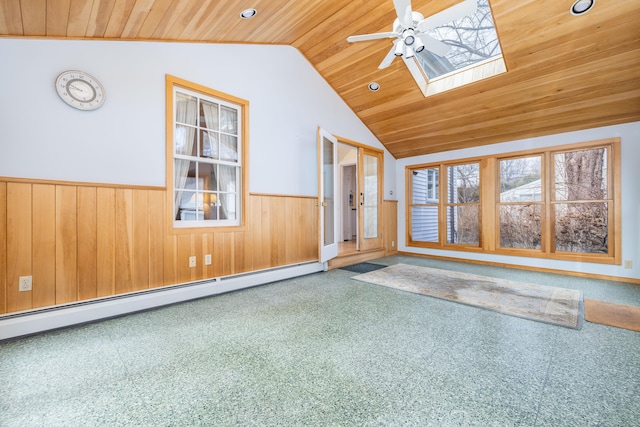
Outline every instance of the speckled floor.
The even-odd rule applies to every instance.
[[[640,333],[585,322],[580,331],[513,317],[486,310],[351,280],[356,273],[338,269],[97,323],[0,343],[0,426],[277,426],[640,426]],[[583,290],[584,297],[640,306],[640,286],[401,256],[393,256],[374,261],[388,265],[403,262]]]

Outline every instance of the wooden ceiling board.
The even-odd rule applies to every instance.
[[[33,36],[42,36],[46,35],[46,0],[21,0],[21,11],[23,27],[23,30],[25,34]]]
[[[71,0],[48,0],[46,10],[46,35],[57,37],[62,37],[66,36]]]
[[[379,71],[378,66],[392,47],[393,38],[348,44],[346,38],[351,35],[391,31],[396,14],[393,0],[4,0],[0,4],[0,36],[178,41],[183,42],[288,44],[298,49],[395,157],[405,157],[640,120],[640,19],[640,9],[635,0],[600,1],[585,16],[575,17],[568,12],[572,1],[543,0],[489,0],[507,69],[506,73],[425,98],[401,59],[395,59],[388,68]],[[412,0],[413,10],[428,16],[456,4],[461,0]],[[247,20],[239,19],[240,11],[251,7],[258,9],[257,17]],[[372,81],[380,82],[381,90],[375,93],[368,90],[367,84]]]

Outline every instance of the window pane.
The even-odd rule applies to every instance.
[[[196,125],[197,113],[197,98],[193,96],[178,92],[175,97],[176,109],[176,123],[187,124],[192,125]]]
[[[594,149],[554,154],[555,195],[556,200],[565,201],[588,200],[602,200],[607,198],[607,148],[596,148]]]
[[[479,163],[460,165],[447,167],[449,183],[448,194],[448,199],[450,203],[476,203],[480,201],[480,193],[479,186],[480,182],[479,173]]]
[[[235,193],[237,188],[236,183],[236,172],[238,168],[232,166],[220,165],[218,167],[218,174],[217,178],[218,184],[218,190],[224,192]]]
[[[432,79],[452,71],[466,67],[501,54],[500,46],[497,33],[494,25],[491,10],[487,0],[478,0],[477,9],[475,13],[441,25],[428,31],[428,35],[443,42],[451,47],[445,55],[441,57],[425,49],[416,53],[416,58],[429,78]]]
[[[378,157],[367,154],[363,154],[364,184],[364,203],[363,207],[364,211],[363,220],[364,238],[374,238],[378,237]]]
[[[541,156],[534,157],[500,160],[500,202],[517,202],[542,201],[541,160]]]
[[[431,169],[412,170],[412,196],[413,204],[437,203],[439,196],[439,168],[429,168]]]
[[[541,235],[542,231],[541,224],[541,205],[502,205],[500,208],[500,247],[505,248],[541,249]]]
[[[447,243],[474,245],[479,245],[479,225],[478,208],[475,204],[471,206],[451,206],[447,207]]]
[[[220,134],[220,141],[221,144],[220,149],[220,158],[221,160],[238,162],[238,144],[237,142],[238,138],[234,136],[224,134]]]
[[[224,194],[220,194],[220,207],[219,211],[220,219],[224,219],[231,220],[237,219],[236,204],[236,194],[226,194],[222,193]]]
[[[585,253],[608,253],[608,203],[578,203],[574,204],[554,204],[556,241],[555,247],[557,251],[561,251]]]
[[[220,130],[223,132],[235,135],[237,135],[237,110],[222,106],[220,119],[221,121],[220,126]]]
[[[200,156],[206,158],[215,159],[217,160],[219,156],[218,137],[218,132],[201,131],[201,149]]]
[[[175,147],[175,154],[181,155],[196,156],[197,152],[196,137],[196,128],[181,125],[177,125],[175,129],[174,135]]]
[[[219,127],[219,108],[218,104],[209,101],[201,100],[200,107],[200,127],[218,131]]]
[[[432,242],[438,242],[438,206],[421,206],[417,207],[413,207],[411,213],[411,235],[413,241]]]

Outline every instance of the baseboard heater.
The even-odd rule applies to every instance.
[[[8,314],[0,317],[0,340],[4,340],[119,316],[195,299],[206,297],[318,272],[323,270],[323,263],[311,262],[221,277],[204,281],[180,284],[136,292],[56,306]]]

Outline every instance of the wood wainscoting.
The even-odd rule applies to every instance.
[[[246,227],[229,231],[213,229],[209,232],[189,234],[171,234],[166,227],[165,188],[93,184],[0,178],[0,314],[10,313],[177,284],[318,260],[316,197],[265,195],[251,194],[248,199]],[[19,276],[32,276],[32,291],[19,292],[18,286]],[[189,268],[188,258],[196,255],[197,267]],[[212,254],[212,265],[204,265],[204,254]]]

